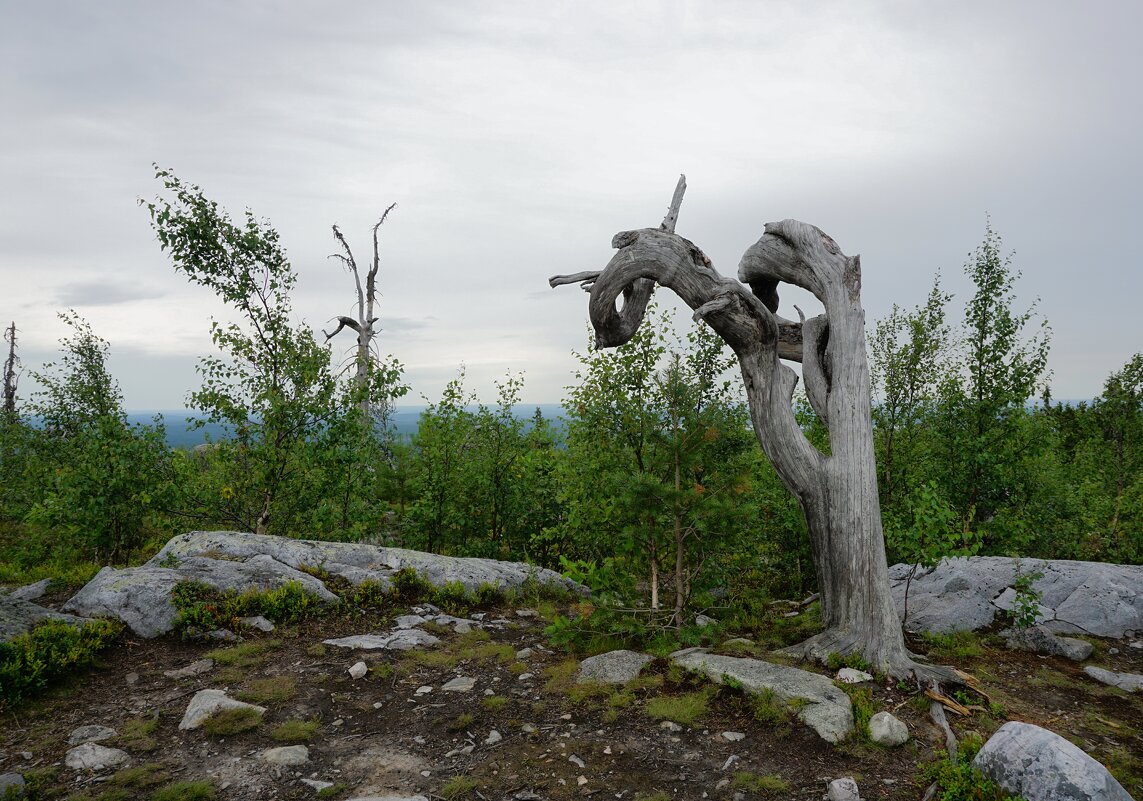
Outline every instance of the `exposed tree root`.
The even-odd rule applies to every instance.
[[[908,651],[903,645],[885,641],[876,642],[867,634],[861,636],[834,629],[830,629],[792,646],[782,649],[781,653],[804,659],[827,663],[832,653],[843,656],[858,655],[867,660],[875,671],[896,679],[914,681],[920,689],[933,683],[963,686],[965,681],[955,668],[924,663],[921,657]]]

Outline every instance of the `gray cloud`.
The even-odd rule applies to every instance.
[[[59,287],[53,301],[56,304],[67,307],[109,306],[137,300],[157,299],[165,296],[162,291],[141,285],[129,285],[106,279],[97,281],[82,281]]]

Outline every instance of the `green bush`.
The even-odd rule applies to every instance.
[[[1021,799],[1010,795],[974,768],[971,763],[983,744],[981,738],[968,734],[961,743],[955,760],[950,760],[947,756],[922,768],[921,775],[922,781],[926,784],[935,782],[939,787],[938,801],[1021,801]]]
[[[43,689],[54,679],[91,664],[96,653],[110,644],[122,630],[122,625],[116,621],[95,620],[78,627],[59,620],[46,620],[39,623],[28,632],[0,645],[0,708],[17,703]]]
[[[322,601],[316,596],[306,591],[300,582],[292,581],[272,590],[250,590],[240,594],[232,590],[219,590],[198,582],[179,582],[172,592],[172,600],[178,612],[175,622],[175,630],[187,635],[223,628],[237,629],[239,617],[261,615],[280,623],[293,623],[317,613],[322,607]]]

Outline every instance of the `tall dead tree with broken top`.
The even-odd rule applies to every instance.
[[[349,328],[357,333],[354,382],[358,397],[358,405],[364,418],[368,420],[376,411],[387,412],[373,409],[370,391],[370,376],[373,360],[371,348],[377,331],[374,326],[379,320],[375,313],[377,297],[377,276],[380,264],[379,251],[379,230],[392,210],[397,206],[394,202],[383,213],[380,219],[373,227],[373,258],[365,277],[365,282],[363,287],[360,269],[346,240],[336,224],[332,226],[333,233],[344,253],[332,254],[330,258],[339,259],[352,275],[355,281],[357,305],[357,318],[338,316],[338,327],[331,333],[323,332],[328,342],[345,328]]]
[[[8,343],[8,353],[4,363],[3,376],[3,416],[5,420],[14,421],[16,417],[16,396],[18,377],[15,369],[19,363],[19,359],[16,354],[17,340],[15,323],[14,322],[5,330],[4,341]]]
[[[914,676],[917,680],[959,681],[952,669],[920,663],[907,651],[890,590],[878,497],[872,430],[869,369],[865,349],[864,314],[860,301],[861,271],[859,257],[847,257],[830,237],[814,226],[792,220],[766,224],[764,236],[747,250],[739,263],[738,281],[720,275],[699,247],[674,232],[686,184],[681,176],[667,215],[660,227],[621,232],[612,239],[617,252],[602,271],[552,277],[551,287],[578,282],[590,293],[589,314],[598,347],[615,347],[628,341],[638,328],[656,284],[672,290],[733,349],[740,363],[754,429],[761,447],[802,508],[812,542],[813,557],[820,590],[824,631],[789,650],[805,657],[824,659],[831,653],[862,655],[878,671],[896,677]],[[798,375],[781,360],[800,362],[808,401],[829,430],[831,455],[825,456],[807,440],[795,418],[791,402]],[[778,316],[778,287],[784,281],[812,292],[824,307],[824,314],[795,322]]]

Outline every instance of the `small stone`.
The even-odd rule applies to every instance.
[[[332,721],[331,726],[335,728],[338,728],[344,725],[344,719],[339,718]]]
[[[1130,643],[1128,647],[1132,649],[1143,649],[1143,641],[1134,641]]]
[[[874,677],[867,672],[846,667],[842,667],[839,671],[836,677],[838,681],[848,684],[854,684],[872,681]]]
[[[745,734],[741,732],[730,731],[726,731],[721,733],[722,738],[730,742],[737,742],[745,739]]]
[[[466,621],[460,621],[454,625],[454,633],[463,635],[471,633],[473,629],[472,625]]]
[[[517,680],[522,682],[529,681],[535,677],[532,673],[521,673],[517,678]]]
[[[380,709],[384,706],[384,702],[374,702],[372,706],[375,710],[379,710]]]
[[[34,755],[31,751],[23,751],[19,753],[21,757],[24,761],[30,761],[33,759]]]
[[[303,778],[299,781],[305,785],[320,793],[321,791],[334,786],[334,783],[315,779]]]
[[[727,759],[720,770],[725,771],[732,766],[740,761],[740,756],[731,754]]]
[[[275,624],[262,615],[252,616],[239,618],[239,621],[244,627],[256,629],[260,631],[268,633],[275,630]]]
[[[359,661],[348,669],[349,675],[355,680],[363,678],[368,672],[368,667],[363,661]]]
[[[264,751],[258,757],[263,761],[271,765],[284,766],[296,766],[304,764],[310,759],[308,749],[304,744],[271,748]]]
[[[429,778],[431,775],[431,771],[427,770],[420,771],[420,775],[425,778]]]
[[[525,723],[520,726],[522,732],[529,734],[535,733],[537,730],[536,726],[530,723]]]
[[[718,621],[704,614],[698,614],[695,619],[695,625],[699,627],[705,627],[715,625]]]
[[[581,758],[573,754],[568,757],[568,761],[571,762],[583,770],[586,766],[585,762]]]
[[[604,747],[603,752],[606,756],[612,754],[612,750],[610,745]]]
[[[1135,692],[1143,689],[1143,675],[1123,672],[1116,672],[1089,665],[1084,668],[1084,672],[1092,678],[1103,683],[1119,688],[1128,692]]]
[[[533,609],[519,609],[515,611],[517,616],[523,618],[538,618],[539,616],[537,611]]]
[[[427,622],[426,618],[418,614],[397,616],[395,624],[398,629],[411,629],[421,625]]]
[[[666,720],[660,724],[660,728],[664,729],[671,732],[679,732],[683,730],[682,726],[672,721]]]
[[[496,730],[492,730],[484,741],[484,745],[491,746],[497,744],[503,739],[501,734]]]
[[[116,731],[105,726],[99,725],[86,725],[73,730],[68,739],[68,744],[74,746],[89,742],[97,742],[113,738],[117,735]]]
[[[525,660],[531,658],[535,653],[533,649],[529,647],[527,647],[517,651],[515,656],[517,660]]]
[[[1110,647],[1107,651],[1108,655],[1120,655],[1120,650],[1115,647]]]
[[[882,711],[873,715],[869,722],[869,734],[872,741],[878,744],[891,747],[895,747],[903,744],[909,740],[909,733],[906,724],[887,711]]]
[[[182,730],[190,730],[199,728],[212,715],[221,710],[235,708],[248,708],[265,714],[266,708],[231,699],[222,690],[212,689],[206,689],[196,693],[190,701],[178,728]]]
[[[182,668],[164,671],[163,675],[169,678],[179,679],[191,677],[209,672],[213,668],[215,664],[213,659],[200,659]]]
[[[475,679],[470,677],[457,677],[442,685],[441,690],[449,692],[469,692],[475,688]]]
[[[74,770],[101,770],[123,764],[130,760],[129,754],[121,750],[102,746],[89,742],[70,749],[65,756],[65,765]]]
[[[588,781],[586,777],[582,775],[577,777],[577,785],[580,786],[587,785]]]
[[[729,779],[724,778],[718,781],[715,786],[715,790],[721,790],[727,787],[730,783]]]
[[[413,741],[419,745],[423,745],[426,743],[426,739],[422,735],[417,735],[413,737]]]
[[[136,672],[129,672],[125,677],[125,681],[128,686],[133,686],[139,682],[141,676]]]
[[[421,696],[426,695],[432,692],[433,688],[430,686],[426,685],[418,688],[415,692],[415,696]]]
[[[228,629],[218,629],[206,633],[204,636],[208,639],[225,642],[240,642],[244,639]]]
[[[572,715],[569,713],[565,713],[560,716],[560,720],[570,721],[572,719]]]
[[[826,798],[830,801],[861,801],[858,787],[854,779],[850,777],[844,777],[844,778],[833,780],[828,785]]]

